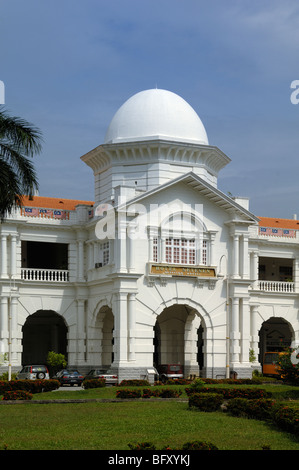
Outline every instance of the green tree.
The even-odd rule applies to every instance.
[[[47,363],[51,370],[53,376],[58,370],[63,369],[67,366],[67,362],[65,357],[63,354],[57,353],[53,351],[49,351],[48,354],[47,359]]]
[[[11,213],[13,208],[22,204],[22,199],[23,195],[32,196],[38,188],[38,184],[35,170],[32,162],[30,158],[41,152],[42,135],[40,130],[25,120],[18,117],[10,117],[3,107],[0,107],[0,205],[0,220],[3,221],[7,213]]]

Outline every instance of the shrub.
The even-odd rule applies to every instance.
[[[131,450],[156,450],[156,448],[154,444],[150,442],[140,442],[142,443],[132,444],[129,443],[128,446]]]
[[[150,386],[150,384],[147,380],[131,379],[129,380],[122,380],[118,386]]]
[[[47,357],[47,363],[53,375],[55,375],[55,373],[61,369],[62,369],[66,368],[67,364],[66,358],[63,354],[57,353],[53,351],[49,351]]]
[[[161,398],[178,398],[180,395],[181,397],[182,392],[181,390],[167,389],[163,389],[158,391],[158,395],[155,395]]]
[[[98,388],[105,387],[106,382],[104,378],[100,379],[85,379],[82,384],[82,385],[84,388],[85,389]]]
[[[16,381],[10,380],[12,381],[0,381],[0,395],[7,391],[19,390],[23,390],[32,393],[40,393],[46,391],[51,391],[56,389],[60,387],[59,381],[55,380],[14,380]]]
[[[4,372],[1,376],[0,374],[0,380],[3,381],[8,381],[9,374],[8,372]],[[16,380],[17,373],[11,373],[11,380]]]
[[[250,400],[243,398],[235,398],[228,401],[227,406],[227,410],[231,415],[239,417],[245,417],[262,420],[267,420],[271,418],[271,413],[276,401],[269,399],[258,399]]]
[[[189,398],[189,408],[195,408],[201,411],[208,412],[217,411],[220,407],[223,401],[223,397],[221,394],[217,393],[193,393]]]
[[[179,378],[177,379],[168,379],[165,383],[161,382],[157,382],[158,385],[177,385],[187,385],[191,383],[191,380],[187,379]]]
[[[191,382],[191,383],[189,387],[188,386],[188,391],[191,393],[195,393],[200,392],[203,388],[205,384],[204,380],[198,378]]]
[[[297,353],[299,349],[295,350],[288,348],[283,354],[279,355],[278,359],[276,363],[279,369],[281,375],[281,379],[286,382],[293,383],[291,384],[299,385],[299,361],[296,365],[292,361],[292,353]],[[298,352],[297,358],[299,354]]]
[[[3,395],[2,400],[31,400],[33,396],[31,393],[21,390],[13,390],[8,391],[5,391]]]
[[[182,447],[182,450],[218,450],[217,446],[210,442],[200,441],[195,440],[195,441],[186,442]]]
[[[153,390],[149,388],[145,389],[143,389],[142,399],[143,398],[158,397],[159,395],[159,391],[157,390]]]
[[[141,396],[141,391],[140,389],[135,390],[127,389],[121,389],[116,391],[116,397],[124,399],[125,398],[140,398]]]
[[[297,409],[282,405],[276,405],[272,411],[271,416],[272,422],[276,425],[281,429],[294,434],[299,437],[299,410]]]
[[[216,388],[202,387],[195,393],[211,393],[222,394],[225,399],[230,399],[239,397],[240,398],[254,399],[265,398],[270,398],[271,393],[266,391],[262,389],[236,388],[232,389],[226,388]],[[193,388],[189,387],[185,389],[187,395],[190,396],[194,393]]]
[[[194,440],[196,441],[192,441],[184,443],[181,448],[174,449],[170,446],[168,445],[163,447],[162,450],[218,450],[218,448],[214,444],[210,442],[200,441]],[[156,446],[151,442],[140,442],[142,443],[133,444],[129,443],[128,446],[131,450],[156,450]]]

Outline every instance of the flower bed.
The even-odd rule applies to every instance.
[[[116,397],[119,398],[149,398],[153,397],[164,398],[177,398],[181,396],[182,392],[181,390],[177,390],[169,388],[169,389],[165,388],[160,390],[147,388],[148,389],[143,389],[142,391],[138,389],[133,390],[131,389],[120,389],[116,391]]]
[[[135,379],[130,379],[128,380],[122,380],[118,386],[149,386],[150,384],[147,380]]]
[[[57,389],[60,387],[59,381],[55,380],[13,380],[9,381],[0,381],[0,394],[2,395],[5,391],[22,390],[27,391],[31,393],[38,393],[50,391]]]
[[[26,391],[20,390],[14,390],[12,391],[5,391],[3,395],[2,400],[8,401],[13,400],[31,400],[33,396],[32,394]]]
[[[134,398],[141,398],[141,390],[139,389],[135,390],[127,389],[124,388],[116,391],[116,398],[129,399]]]

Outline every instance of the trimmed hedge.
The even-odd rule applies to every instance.
[[[177,398],[181,396],[182,392],[181,390],[169,389],[165,388],[167,389],[156,390],[158,389],[153,390],[149,388],[141,390],[139,389],[121,389],[116,391],[116,397],[119,398],[149,398],[153,397],[164,398]]]
[[[284,431],[289,432],[295,434],[298,438],[299,434],[299,410],[287,406],[281,405],[276,405],[273,409],[271,413],[271,419],[274,424]]]
[[[126,380],[122,380],[118,385],[119,386],[150,386],[150,384],[147,380],[135,379],[130,379]]]
[[[85,388],[83,389],[100,388],[105,387],[106,382],[104,378],[100,379],[85,379],[82,384],[82,386]]]
[[[260,399],[250,400],[243,398],[235,398],[228,401],[226,407],[227,412],[234,416],[239,417],[247,417],[262,420],[266,420],[270,418],[272,410],[275,404],[275,400],[269,399]]]
[[[227,404],[227,412],[236,417],[244,417],[261,420],[269,421],[284,431],[292,433],[299,437],[299,410],[278,403],[274,400],[269,399],[249,400],[242,398],[237,398],[230,400]]]
[[[269,398],[272,396],[271,392],[268,392],[262,389],[256,389],[242,388],[238,389],[238,388],[234,389],[224,388],[215,388],[203,387],[198,390],[194,391],[194,389],[190,388],[185,389],[186,393],[189,397],[196,393],[212,393],[221,394],[225,400],[236,398],[256,399],[265,398]]]
[[[200,411],[209,412],[217,411],[220,407],[223,401],[223,397],[221,394],[217,393],[193,393],[189,398],[189,408],[194,408],[194,407]]]
[[[139,389],[135,390],[125,389],[125,388],[116,391],[116,397],[124,399],[125,398],[141,398],[141,390]]]
[[[15,400],[31,400],[33,396],[32,393],[26,392],[28,391],[18,390],[14,390],[12,391],[5,391],[3,395],[2,400],[8,400],[6,401]]]
[[[218,450],[217,446],[210,442],[202,441],[194,440],[196,441],[190,441],[183,444],[181,448],[173,448],[170,446],[166,446],[161,449],[164,450]],[[151,442],[142,442],[135,444],[129,443],[128,446],[131,450],[157,450],[155,445]]]
[[[0,395],[3,395],[7,391],[23,390],[33,394],[38,393],[51,391],[59,388],[60,384],[58,380],[13,380],[9,381],[0,381]]]

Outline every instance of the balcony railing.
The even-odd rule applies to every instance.
[[[32,281],[57,282],[69,282],[69,270],[47,269],[25,268],[21,268],[21,280]]]
[[[258,289],[261,291],[267,292],[288,293],[294,293],[295,291],[295,284],[296,283],[292,282],[274,281],[260,280],[258,282]]]

